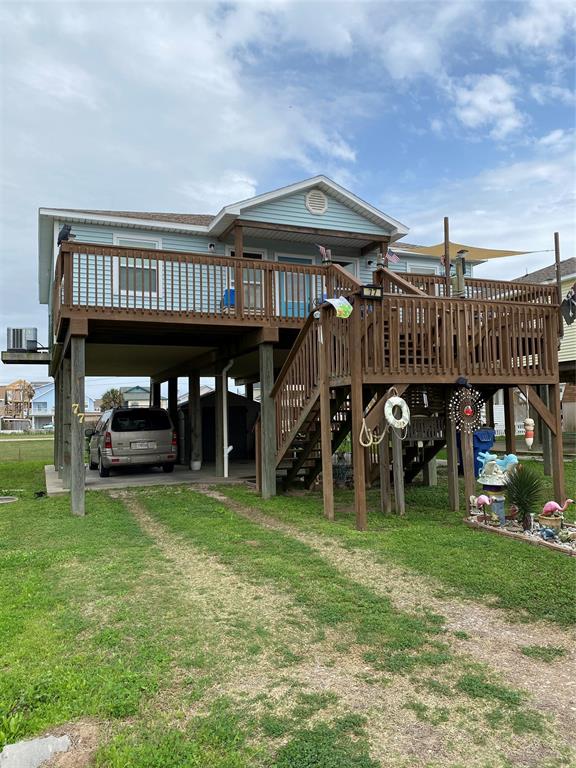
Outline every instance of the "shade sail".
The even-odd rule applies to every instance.
[[[468,252],[466,258],[471,261],[481,261],[525,254],[530,252],[511,250],[499,250],[480,248],[468,245],[450,242],[449,247],[450,258],[455,259],[457,255],[458,251],[464,250]],[[393,244],[392,248],[403,249],[404,247],[407,251],[440,258],[444,256],[444,243],[440,243],[432,246],[405,246],[400,242]]]

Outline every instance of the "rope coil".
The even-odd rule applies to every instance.
[[[401,440],[405,440],[407,433],[407,428],[410,421],[410,410],[405,400],[399,396],[396,388],[391,388],[391,395],[386,402],[384,408],[384,414],[386,423],[381,435],[378,433],[377,428],[371,431],[368,427],[365,418],[362,419],[362,424],[359,436],[359,441],[361,446],[367,448],[375,445],[379,445],[384,439],[389,428],[396,431]],[[401,417],[397,419],[394,415],[394,408],[398,406],[401,410]]]

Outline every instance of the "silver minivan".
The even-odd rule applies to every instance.
[[[86,430],[86,435],[89,439],[89,469],[98,470],[101,477],[109,477],[110,468],[132,466],[161,466],[165,472],[173,472],[177,454],[177,437],[168,413],[161,408],[135,407],[131,408],[114,408],[103,413],[95,428]]]

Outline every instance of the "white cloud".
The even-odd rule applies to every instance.
[[[221,173],[218,179],[210,181],[196,181],[186,182],[181,185],[180,190],[188,199],[190,204],[189,210],[216,213],[224,206],[255,196],[257,189],[257,180],[241,172],[231,170]]]
[[[570,0],[530,0],[530,2],[517,3],[515,7],[520,9],[520,13],[512,13],[505,22],[495,29],[492,42],[499,51],[509,51],[514,48],[527,49],[539,49],[543,51],[549,51],[555,49],[564,38],[568,38],[573,34],[576,17],[574,3]]]
[[[516,132],[525,125],[527,118],[518,109],[515,102],[517,91],[502,75],[497,74],[468,76],[464,78],[463,85],[451,84],[450,91],[455,104],[454,112],[459,121],[469,129],[488,129],[489,134],[495,139],[504,139]]]
[[[576,105],[576,93],[572,90],[568,88],[552,84],[544,84],[540,83],[530,86],[530,94],[538,104],[543,105],[551,103],[558,103],[570,106]]]
[[[37,92],[42,99],[61,105],[81,105],[95,111],[99,107],[98,88],[97,83],[94,77],[76,64],[67,64],[46,54],[40,54],[29,56],[16,76],[21,84]]]

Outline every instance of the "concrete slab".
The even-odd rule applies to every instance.
[[[49,736],[30,740],[22,741],[14,744],[6,745],[0,754],[0,768],[38,768],[43,763],[55,754],[61,752],[65,752],[71,747],[71,739],[66,735],[59,737]]]
[[[216,475],[214,465],[207,464],[199,471],[193,471],[184,466],[176,466],[173,473],[165,473],[159,468],[153,467],[112,469],[109,478],[100,478],[98,472],[86,469],[86,490],[107,490],[123,488],[149,486],[162,486],[188,484],[214,484],[248,482],[255,483],[255,462],[236,462],[230,464],[229,472],[230,477],[225,479]],[[45,469],[45,475],[47,495],[51,496],[69,493],[69,489],[64,488],[62,481],[58,476],[53,465],[47,465]]]

